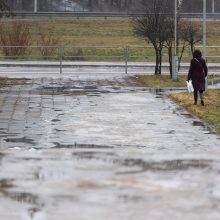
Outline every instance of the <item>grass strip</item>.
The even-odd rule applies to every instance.
[[[82,56],[82,60],[95,61],[119,61],[123,58],[111,57],[105,58],[104,56],[116,56],[124,55],[124,49],[118,49],[121,47],[129,46],[129,54],[130,56],[129,61],[138,61],[155,62],[155,52],[153,48],[142,48],[146,46],[152,46],[146,39],[137,37],[133,32],[132,19],[130,18],[110,18],[106,19],[100,18],[80,18],[80,19],[68,17],[54,17],[49,19],[46,17],[38,17],[25,19],[15,18],[3,19],[2,22],[9,24],[11,22],[16,20],[21,21],[29,25],[31,34],[30,45],[37,45],[40,38],[39,27],[43,34],[60,37],[60,41],[59,45],[67,46],[64,51],[64,59],[71,60],[77,59],[72,56],[80,53]],[[220,26],[218,21],[214,22],[209,21],[207,24],[207,36],[209,45],[220,45],[220,40],[219,36],[220,32]],[[220,47],[207,47],[207,54],[214,57],[209,57],[209,62],[219,62],[219,57],[215,57],[220,53]],[[39,49],[32,49],[28,49],[24,59],[33,60],[42,60],[42,57],[39,53]],[[189,50],[186,50],[182,62],[190,62],[190,54]],[[163,50],[163,61],[168,63],[168,54],[165,47]],[[83,48],[87,46],[100,46],[107,47],[102,49],[93,48]],[[49,58],[53,60],[58,59],[59,52],[58,50],[54,55],[55,57]],[[201,27],[201,22],[195,21],[195,26]],[[69,45],[78,47],[76,49],[68,47]],[[115,46],[117,48],[106,48]],[[99,59],[94,57],[99,56]],[[23,57],[17,57],[20,59]]]
[[[188,110],[188,111],[197,116],[202,120],[206,122],[214,128],[219,135],[220,133],[220,90],[209,90],[209,91],[205,93],[205,106],[201,106],[200,104],[196,105],[193,105],[193,94],[185,93],[173,93],[169,95],[170,98],[174,100],[181,106],[182,106]]]
[[[187,76],[185,75],[179,75],[177,81],[173,81],[169,75],[142,75],[138,77],[138,81],[142,83],[143,86],[157,88],[175,87],[185,87],[186,85]],[[216,75],[210,75],[209,78],[209,84],[212,84],[213,80],[215,83],[215,81],[220,80],[220,76]]]
[[[144,86],[149,87],[157,88],[174,87],[181,87],[186,85],[186,75],[180,75],[177,81],[173,81],[169,75],[142,75],[137,79],[142,82]]]

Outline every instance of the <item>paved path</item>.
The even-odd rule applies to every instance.
[[[28,81],[26,85],[19,85],[8,88],[1,89],[0,96],[0,219],[9,220],[101,220],[105,219],[110,220],[197,220],[220,219],[220,138],[206,125],[186,112],[171,101],[162,92],[136,87],[134,81],[113,75],[81,77],[76,75],[69,78],[36,78]]]

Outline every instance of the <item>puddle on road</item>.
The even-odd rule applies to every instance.
[[[36,144],[33,139],[25,138],[27,137],[23,137],[21,138],[6,138],[5,140],[6,142],[15,143],[22,143],[34,145]]]
[[[40,94],[43,95],[62,95],[73,96],[86,95],[90,92],[93,92],[97,90],[97,86],[93,85],[89,85],[85,86],[61,86],[51,87],[53,86],[41,87],[37,89],[40,90]]]
[[[5,179],[1,179],[0,182],[0,192],[3,196],[4,197],[12,200],[22,204],[24,203],[34,206],[27,210],[30,217],[33,216],[34,216],[35,213],[41,211],[41,207],[44,206],[38,203],[38,197],[30,193],[24,192],[18,192],[12,191],[12,188],[15,186],[12,184],[13,180]]]
[[[53,143],[56,145],[52,148],[63,149],[61,148],[68,149],[79,149],[72,154],[76,159],[99,160],[108,163],[116,163],[122,166],[127,167],[138,167],[138,171],[132,171],[134,170],[118,173],[116,174],[127,174],[151,171],[151,172],[170,171],[182,171],[190,169],[201,169],[210,168],[211,160],[193,160],[187,159],[183,160],[179,159],[177,160],[161,161],[146,161],[142,159],[137,159],[131,158],[123,159],[119,157],[117,153],[110,151],[106,151],[115,147],[110,146],[100,145],[78,144],[68,145],[57,143]],[[169,132],[173,133],[176,131],[172,130]]]
[[[53,143],[56,145],[52,148],[55,149],[72,149],[77,150],[72,152],[73,159],[80,160],[90,160],[101,161],[105,163],[119,163],[120,165],[120,160],[115,152],[109,151],[111,150],[115,147],[111,146],[104,145],[86,144],[80,144],[74,143],[76,144],[71,144],[67,145],[58,143]]]
[[[100,96],[100,94],[115,93],[123,93],[141,91],[151,91],[151,89],[141,88],[142,87],[138,88],[138,87],[134,89],[133,87],[126,87],[124,84],[124,87],[110,86],[106,86],[88,85],[81,85],[77,86],[48,86],[40,87],[36,90],[41,92],[39,93],[42,95],[57,95],[76,96],[80,95],[95,96]],[[158,97],[162,96],[162,94],[158,94]]]
[[[62,87],[56,86],[57,87],[50,86],[52,87],[49,86],[45,87],[40,87],[36,90],[39,90],[41,95],[70,95],[75,96],[82,95],[86,95],[86,91],[82,90],[84,89],[80,87],[68,86],[60,86]]]
[[[182,160],[180,159],[176,160],[162,161],[146,161],[142,159],[137,159],[131,158],[123,159],[119,157],[117,153],[111,151],[107,151],[107,149],[111,149],[114,147],[110,146],[96,145],[81,144],[65,145],[56,142],[54,148],[66,148],[66,149],[70,148],[74,149],[83,150],[74,152],[72,155],[78,159],[96,160],[100,160],[107,163],[116,163],[122,166],[127,167],[137,167],[138,170],[134,171],[134,170],[117,173],[118,174],[127,174],[143,172],[152,171],[150,172],[175,171],[182,171],[192,169],[201,169],[210,168],[212,160],[194,160],[186,159]],[[175,131],[171,131],[172,133]]]
[[[0,179],[0,192],[4,191],[6,189],[13,187],[12,180],[4,179]]]
[[[62,120],[59,119],[52,119],[51,122],[58,122]]]
[[[54,145],[56,145],[52,148],[62,149],[63,148],[68,148],[66,149],[71,148],[86,149],[111,149],[114,147],[112,146],[101,145],[89,144],[76,144],[78,143],[72,144],[62,144],[55,142]]]
[[[0,152],[0,162],[2,159],[5,155],[5,154]]]
[[[158,125],[155,123],[149,123],[151,122],[147,123],[149,125]]]
[[[131,171],[119,172],[116,174],[127,174],[145,172],[150,171],[154,172],[155,171],[182,171],[192,169],[202,169],[209,168],[212,161],[210,160],[179,160],[161,161],[157,162],[153,161],[151,162],[147,162],[141,159],[125,159],[122,163],[123,166],[130,167],[136,167],[134,166],[140,167],[140,170],[135,171]]]
[[[202,127],[205,132],[206,130],[206,134],[216,134],[216,132],[210,127],[205,123],[201,121],[193,121],[192,125],[195,126]]]
[[[181,113],[182,116],[186,117],[191,119],[192,118],[194,117],[189,113]]]
[[[34,205],[37,205],[37,198],[38,200],[37,196],[34,195],[30,193],[20,192],[12,192],[4,191],[3,195],[6,197],[18,202],[22,203],[26,203]]]
[[[102,152],[88,151],[84,151],[86,152],[80,151],[82,152],[75,152],[74,151],[73,156],[75,156],[81,159],[97,159],[97,160],[102,158],[103,161],[107,161],[108,159],[106,158],[110,156],[113,157],[111,156],[115,157],[116,155],[115,153],[109,152]]]
[[[5,156],[5,154],[0,152],[0,166],[2,164],[2,160]],[[1,186],[1,182],[0,184]]]
[[[204,134],[216,134],[216,132],[209,126],[204,122],[202,121],[197,120],[193,120],[192,125],[193,126],[197,127],[201,127],[206,133]],[[187,118],[191,119],[195,119],[195,118],[192,114],[183,112],[184,113],[181,113],[179,114]],[[173,114],[177,114],[183,110],[180,108],[178,109],[174,111],[173,110]]]
[[[168,134],[175,134],[176,131],[175,130],[171,130],[166,133]]]
[[[30,193],[20,192],[10,192],[4,191],[3,193],[4,197],[8,198],[22,204],[25,203],[30,205],[34,207],[32,207],[28,208],[27,213],[29,217],[31,217],[32,220],[36,214],[37,213],[41,211],[43,206],[44,206],[43,204],[39,204],[38,201],[38,197]]]
[[[54,92],[45,91],[41,91],[41,93],[39,94],[44,95],[59,95],[74,96],[81,96],[86,95],[88,94],[84,91],[66,91],[60,92],[52,91]]]
[[[193,126],[199,126],[205,128],[206,126],[203,122],[199,121],[193,121]]]
[[[134,196],[136,195],[133,196],[125,194],[121,194],[117,197],[123,202],[139,202],[143,200],[144,200],[144,195],[143,197],[141,196]]]
[[[155,96],[155,98],[159,98],[160,99],[164,97],[162,94],[159,94]]]

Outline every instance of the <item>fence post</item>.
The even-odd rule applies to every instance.
[[[129,73],[128,72],[128,64],[129,52],[129,48],[127,45],[124,49],[124,53],[125,63],[125,74]]]
[[[61,46],[60,45],[59,52],[60,66],[60,74],[62,74],[62,66],[63,56],[64,52],[63,54],[64,51],[64,48]]]

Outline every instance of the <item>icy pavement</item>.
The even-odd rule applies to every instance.
[[[164,93],[135,86],[132,80],[125,80],[121,78],[111,80],[99,78],[88,80],[79,78],[33,79],[28,81],[26,85],[19,85],[8,88],[1,89],[0,96],[0,219],[9,220],[116,220],[198,220],[220,220],[220,137],[210,128],[199,120],[193,117],[166,97]]]

